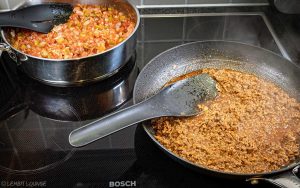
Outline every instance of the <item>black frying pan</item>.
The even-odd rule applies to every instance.
[[[173,78],[190,72],[204,68],[227,68],[254,74],[260,77],[268,80],[278,85],[300,102],[300,68],[296,65],[270,51],[257,47],[235,42],[215,41],[206,41],[204,42],[196,42],[182,45],[166,51],[157,56],[147,64],[141,72],[136,82],[134,90],[134,104],[138,103],[155,94],[168,82]],[[156,140],[154,136],[154,131],[151,126],[149,120],[143,124],[145,130],[150,137],[167,155],[184,165],[197,171],[221,177],[251,180],[251,183],[255,183],[260,179],[273,183],[282,187],[300,188],[300,180],[294,175],[300,166],[300,158],[282,169],[268,173],[254,174],[246,174],[226,173],[219,171],[213,170],[200,166],[194,164],[178,156],[167,149]]]

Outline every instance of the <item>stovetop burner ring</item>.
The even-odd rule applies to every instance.
[[[77,149],[68,144],[68,139],[69,131],[63,131],[66,130],[75,129],[78,125],[76,126],[71,122],[56,121],[40,116],[24,105],[23,108],[19,108],[17,112],[15,107],[10,110],[11,113],[6,113],[10,116],[0,122],[0,146],[2,153],[0,156],[0,171],[5,173],[22,175],[31,174],[38,174],[49,170],[55,168],[64,163],[72,157],[76,150]],[[67,114],[73,113],[80,123],[80,117],[75,110],[70,106],[65,106],[66,109],[61,111],[71,111]],[[67,127],[70,129],[61,129]]]

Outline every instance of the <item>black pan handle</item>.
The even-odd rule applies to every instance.
[[[257,184],[260,180],[268,182],[282,188],[300,188],[300,180],[296,175],[296,173],[298,173],[300,169],[300,165],[298,166],[297,166],[291,171],[281,174],[277,176],[268,178],[258,177],[251,178],[246,181],[250,181],[253,184]]]

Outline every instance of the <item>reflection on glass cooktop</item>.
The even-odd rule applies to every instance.
[[[72,148],[68,142],[69,132],[75,129],[122,106],[131,100],[133,88],[138,71],[135,61],[135,55],[116,75],[104,81],[83,87],[57,88],[41,84],[29,78],[19,71],[17,71],[18,75],[14,75],[13,80],[15,80],[16,96],[17,100],[12,99],[12,104],[7,106],[5,111],[1,114],[0,131],[0,171],[19,173],[36,173],[48,170],[55,167],[69,159],[74,152],[74,148]],[[109,145],[103,143],[103,146],[109,148]],[[93,149],[99,149],[98,146]]]
[[[0,179],[1,187],[8,187],[9,183],[24,181],[28,183],[40,183],[49,187],[109,187],[112,182],[127,181],[130,185],[140,187],[254,187],[243,181],[218,179],[214,177],[204,175],[187,169],[166,156],[154,145],[139,125],[128,128],[82,148],[74,149],[68,144],[68,135],[70,131],[115,110],[132,104],[132,92],[139,69],[143,68],[153,57],[165,50],[184,43],[201,40],[224,40],[237,41],[262,47],[284,56],[284,52],[277,40],[267,26],[262,16],[258,14],[244,15],[195,15],[188,17],[171,16],[163,17],[147,15],[142,18],[138,41],[137,54],[118,74],[104,81],[89,86],[78,88],[56,88],[42,85],[19,72],[7,56],[3,56],[0,65],[0,161]],[[260,184],[255,187],[267,187],[267,184]]]

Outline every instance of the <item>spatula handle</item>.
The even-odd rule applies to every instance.
[[[0,26],[20,26],[24,25],[24,19],[22,19],[22,15],[18,15],[20,14],[16,11],[7,11],[9,12],[4,12],[0,13]]]
[[[39,4],[19,9],[0,13],[0,26],[8,26],[28,29],[44,33],[48,33],[54,26],[66,22],[71,14],[73,9],[72,5],[64,3],[47,3],[45,4]]]
[[[113,133],[137,123],[153,118],[161,116],[161,115],[157,109],[157,105],[153,102],[151,102],[151,97],[150,99],[122,110],[118,111],[107,116],[101,119],[86,125],[71,132],[69,136],[69,141],[72,146],[76,147],[80,147],[88,144]]]

